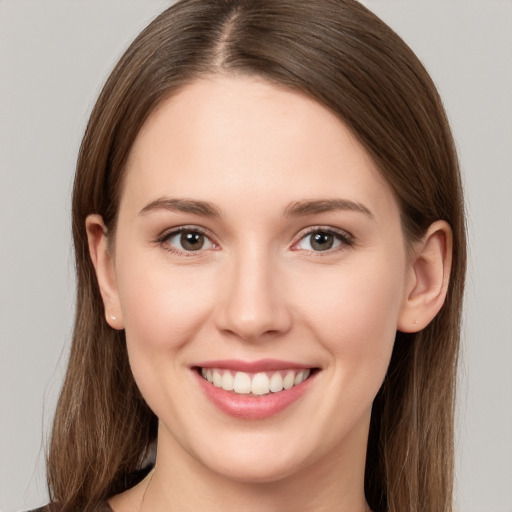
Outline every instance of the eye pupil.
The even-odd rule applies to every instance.
[[[323,251],[331,249],[334,243],[334,237],[332,234],[324,232],[318,232],[313,234],[311,238],[311,247],[315,250],[319,251]]]
[[[205,237],[201,233],[193,232],[186,232],[181,234],[180,241],[182,246],[185,250],[194,251],[200,250],[203,246]]]

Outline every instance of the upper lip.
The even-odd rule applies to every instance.
[[[197,363],[192,367],[209,368],[215,368],[252,373],[293,369],[309,369],[314,367],[312,366],[294,362],[274,359],[264,359],[252,361],[237,360],[232,359],[228,360],[211,360]]]

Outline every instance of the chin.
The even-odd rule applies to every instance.
[[[218,443],[215,450],[208,450],[200,454],[196,454],[196,459],[213,472],[225,478],[242,483],[249,483],[260,484],[277,482],[297,473],[299,473],[311,463],[313,458],[304,451],[304,443],[287,443],[277,439],[270,440],[265,435],[255,439],[247,439],[232,443],[228,446]]]
[[[281,460],[272,460],[266,459],[255,463],[247,461],[239,461],[231,463],[224,461],[220,464],[209,465],[210,469],[224,478],[237,482],[247,484],[269,484],[278,482],[288,477],[297,473],[302,469],[302,465],[295,462],[289,462]]]

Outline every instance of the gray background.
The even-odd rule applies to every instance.
[[[75,158],[87,117],[104,78],[130,40],[169,2],[154,0],[0,0],[0,510],[10,512],[42,504],[47,499],[44,476],[44,444],[66,362],[73,312],[74,282],[69,220],[70,193]],[[416,52],[429,69],[444,98],[459,149],[464,176],[469,217],[470,258],[458,405],[457,453],[457,508],[463,512],[512,512],[512,142],[512,3],[508,0],[366,0],[366,4],[394,28]]]

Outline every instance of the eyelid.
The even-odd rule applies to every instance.
[[[336,248],[324,251],[307,251],[315,254],[316,255],[324,255],[331,254],[339,250],[343,250],[344,248],[353,246],[355,242],[355,237],[350,233],[348,231],[330,226],[318,225],[306,228],[299,232],[291,246],[291,250],[297,250],[295,251],[304,250],[295,248],[304,238],[314,233],[319,232],[330,234],[341,240],[342,246]]]
[[[169,252],[182,255],[189,257],[193,256],[197,256],[206,250],[188,251],[181,250],[172,246],[164,246],[165,241],[172,237],[184,232],[196,232],[206,237],[214,247],[207,250],[218,250],[219,245],[210,231],[206,230],[206,229],[196,225],[181,225],[176,227],[164,230],[157,238],[155,242]]]
[[[314,233],[319,232],[327,233],[333,235],[341,241],[341,247],[324,251],[306,251],[316,254],[314,255],[331,254],[337,251],[354,245],[355,241],[355,237],[346,230],[330,226],[320,225],[316,225],[302,229],[296,236],[294,241],[291,246],[291,250],[305,250],[296,248],[296,247],[304,238]],[[207,238],[214,247],[207,250],[218,250],[220,247],[212,233],[206,229],[196,225],[182,225],[164,230],[156,239],[155,243],[162,246],[167,251],[182,255],[191,256],[197,256],[205,250],[191,251],[183,251],[171,246],[165,248],[164,242],[170,238],[184,232],[195,232],[199,233]]]

